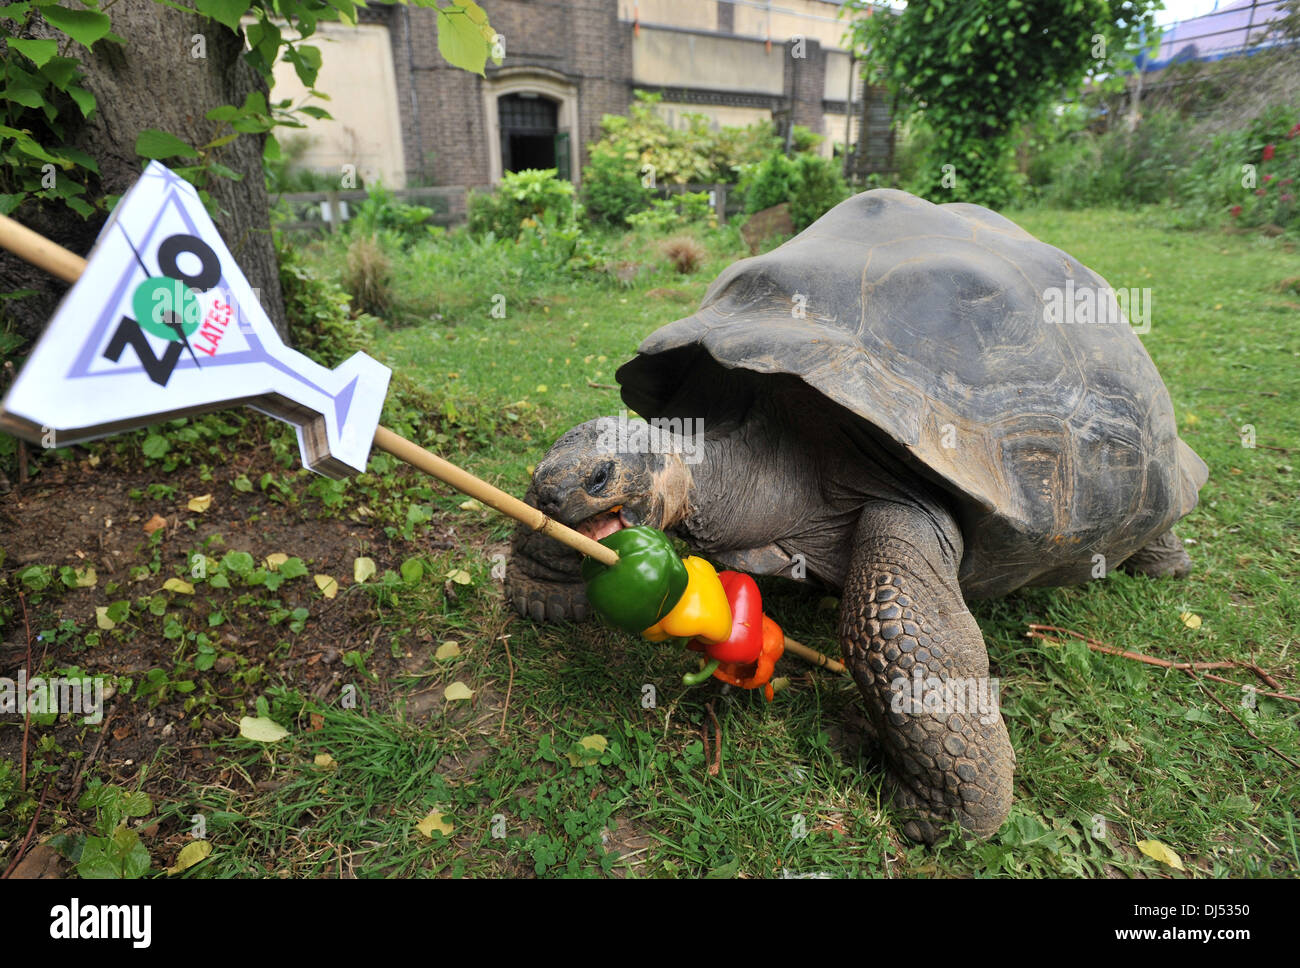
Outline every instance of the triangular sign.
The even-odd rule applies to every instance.
[[[66,294],[0,408],[0,428],[45,446],[63,446],[175,418],[245,404],[297,426],[304,465],[327,476],[339,478],[364,471],[391,375],[389,368],[360,352],[332,371],[285,346],[217,231],[193,187],[157,162],[151,162],[138,182],[122,197],[98,238],[82,275]]]

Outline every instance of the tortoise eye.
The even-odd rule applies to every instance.
[[[594,495],[600,493],[606,486],[612,472],[613,466],[612,462],[604,462],[592,475],[587,483],[586,488],[589,493]]]

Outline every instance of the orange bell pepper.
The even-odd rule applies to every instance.
[[[784,653],[784,633],[778,624],[765,615],[762,619],[762,650],[756,662],[750,664],[726,663],[720,665],[712,672],[715,678],[743,689],[763,688],[765,698],[770,702],[774,696],[774,691],[770,683],[776,662]]]

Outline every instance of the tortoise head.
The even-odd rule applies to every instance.
[[[561,436],[537,465],[525,501],[557,521],[598,540],[622,528],[644,525],[666,530],[687,515],[691,477],[681,455],[651,439],[643,422],[617,417],[602,417],[576,426]],[[506,596],[519,613],[539,621],[583,620],[589,612],[579,572],[580,554],[521,525],[515,534],[506,579]]]

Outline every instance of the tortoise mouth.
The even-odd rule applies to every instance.
[[[639,523],[637,515],[621,505],[616,505],[608,509],[591,516],[574,525],[574,529],[592,539],[597,541],[624,528],[633,527]]]

